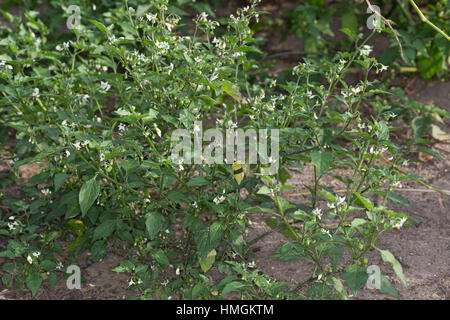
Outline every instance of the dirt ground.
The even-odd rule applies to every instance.
[[[403,287],[394,274],[391,267],[384,263],[376,252],[368,253],[369,265],[378,265],[386,276],[392,281],[399,292],[402,299],[450,299],[450,197],[426,190],[422,185],[412,181],[403,183],[403,188],[398,191],[407,199],[411,206],[410,210],[395,204],[391,207],[421,221],[417,225],[387,232],[379,239],[378,246],[383,249],[390,250],[402,264],[408,287]],[[82,290],[67,290],[64,278],[60,276],[57,286],[52,289],[47,282],[34,299],[127,299],[136,294],[128,286],[126,274],[117,273],[110,270],[119,264],[121,258],[115,254],[109,254],[101,263],[88,263],[88,257],[86,252],[76,260],[82,271],[82,276],[86,281],[82,283]],[[281,234],[273,233],[254,246],[255,256],[254,260],[259,269],[281,281],[292,281],[299,284],[311,275],[312,265],[301,261],[285,263],[271,258],[273,251],[284,239]],[[410,164],[406,170],[421,177],[427,184],[450,192],[450,140],[435,143],[429,147],[439,152],[444,160],[427,159],[423,164]],[[419,78],[409,78],[403,82],[408,88],[408,97],[427,104],[434,103],[450,112],[450,83],[442,83],[436,80],[425,83]],[[292,193],[306,192],[302,184],[312,182],[312,171],[306,168],[303,173],[292,172],[292,178],[286,183],[297,187]],[[248,238],[250,240],[270,229],[263,221],[268,217],[262,214],[252,216],[252,226]],[[31,299],[31,295],[28,291],[10,290],[3,288],[0,282],[0,299]],[[362,288],[355,299],[393,299],[389,296],[381,294],[376,290]],[[274,53],[302,45],[295,37],[283,43],[279,44],[274,40],[272,47]],[[279,60],[275,73],[293,64],[291,60]],[[24,177],[33,175],[39,167],[23,166]],[[450,121],[446,121],[445,125],[440,125],[443,131],[450,132]],[[302,202],[302,198],[297,196],[288,198],[295,202]],[[280,35],[274,34],[275,40]],[[0,172],[4,169],[0,165]],[[216,273],[212,269],[209,273]]]

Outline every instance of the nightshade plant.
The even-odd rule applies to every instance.
[[[368,280],[366,252],[377,249],[405,286],[406,281],[400,264],[388,250],[378,247],[377,240],[383,232],[413,222],[408,216],[388,209],[389,200],[405,203],[404,199],[394,192],[405,178],[420,179],[407,173],[402,165],[409,154],[416,151],[431,120],[424,117],[414,123],[415,140],[405,146],[397,145],[389,139],[397,109],[389,104],[389,92],[378,89],[378,75],[389,69],[372,58],[369,40],[345,30],[354,45],[354,52],[338,54],[332,61],[304,60],[292,69],[292,78],[282,84],[271,78],[261,79],[257,58],[262,54],[255,44],[249,22],[261,18],[256,1],[220,22],[203,13],[194,18],[189,37],[178,32],[180,17],[168,11],[167,0],[152,0],[145,6],[124,2],[93,20],[81,20],[82,24],[73,30],[76,38],[58,43],[48,42],[49,30],[35,11],[28,11],[22,19],[3,12],[11,25],[0,27],[0,106],[2,137],[2,155],[11,171],[2,176],[2,189],[19,180],[19,166],[35,162],[40,163],[40,172],[20,186],[21,200],[2,192],[0,223],[1,246],[0,257],[8,259],[2,266],[2,281],[5,286],[26,285],[34,296],[45,279],[53,286],[58,282],[57,272],[63,272],[83,251],[90,250],[90,261],[100,261],[112,250],[120,251],[124,259],[113,271],[129,273],[129,284],[141,298],[172,298],[193,299],[235,297],[250,298],[348,298],[348,287],[354,295]],[[280,168],[275,176],[261,175],[261,165],[172,163],[170,156],[173,145],[170,134],[180,127],[194,132],[194,121],[203,121],[203,127],[259,129],[280,129]],[[315,265],[310,280],[296,287],[263,274],[251,259],[250,246],[265,236],[248,242],[247,235],[251,218],[267,214],[267,224],[287,238],[275,251],[275,257],[285,261],[305,259]],[[302,204],[294,204],[285,199],[283,191],[294,188],[286,184],[293,169],[314,171],[313,185],[304,185],[309,192]],[[363,81],[349,85],[345,80],[347,69],[359,65],[364,75]],[[382,275],[380,291],[398,296],[394,286]],[[345,185],[345,191],[329,189],[324,181],[328,176]],[[220,281],[214,281],[207,273],[213,267],[225,275]],[[370,104],[376,111],[370,116],[364,116],[361,109]],[[376,205],[370,198],[379,194],[383,200]],[[436,108],[429,115],[447,115]],[[433,152],[422,147],[422,152]]]

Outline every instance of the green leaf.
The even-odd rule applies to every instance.
[[[425,117],[419,116],[415,118],[414,118],[412,122],[412,127],[414,131],[414,142],[418,142],[420,139],[425,133],[431,124],[432,122],[430,117]]]
[[[186,200],[186,198],[184,194],[180,192],[172,190],[168,193],[167,194],[167,198],[172,201],[178,203],[187,201]]]
[[[331,263],[333,270],[336,270],[338,267],[341,260],[343,254],[343,250],[342,246],[338,245],[336,245],[326,250],[325,254],[330,257]]]
[[[400,295],[399,294],[395,288],[387,278],[383,275],[381,275],[380,284],[380,292],[386,294],[388,294],[398,299],[400,299]]]
[[[360,202],[364,207],[366,209],[370,211],[372,211],[374,207],[374,205],[371,200],[368,199],[362,196],[357,192],[355,190],[354,195],[356,195]]]
[[[332,277],[331,281],[332,281],[334,288],[340,298],[344,300],[348,300],[349,298],[348,296],[347,291],[340,280],[334,277]]]
[[[267,194],[271,194],[272,192],[273,191],[266,186],[262,186],[258,191],[257,194],[263,194],[263,195]]]
[[[420,147],[416,150],[418,151],[427,154],[436,158],[443,161],[444,160],[439,153],[429,148],[425,147]]]
[[[438,47],[434,44],[431,50],[430,57],[427,57],[422,55],[417,58],[417,63],[420,72],[422,76],[425,80],[431,79],[435,73],[439,71],[443,66],[444,58]]]
[[[348,12],[342,15],[342,28],[348,29],[349,30],[353,33],[357,33],[358,29],[358,21],[355,15],[352,14]]]
[[[216,254],[217,254],[216,250],[212,250],[206,257],[206,258],[202,260],[199,256],[199,260],[200,264],[202,270],[206,273],[213,265],[215,261]]]
[[[274,250],[275,254],[271,257],[278,258],[283,262],[287,262],[306,258],[306,256],[304,252],[304,249],[301,244],[300,244],[296,242],[288,242],[283,244],[276,249]]]
[[[65,181],[69,176],[68,174],[62,173],[56,173],[54,179],[54,184],[55,192],[59,190],[62,185],[63,185]]]
[[[354,265],[349,265],[344,271],[342,275],[342,277],[346,282],[354,295],[356,296],[358,290],[362,288],[367,281],[368,279],[368,275],[366,272],[366,268],[353,264]]]
[[[273,217],[269,217],[271,218],[267,218],[266,221],[265,221],[268,226],[273,229],[278,229],[278,230],[281,234],[287,238],[292,239],[297,239],[296,234],[291,231],[291,230],[285,222],[283,221],[282,221],[279,226],[278,223],[277,218]]]
[[[48,280],[51,287],[54,288],[56,287],[57,282],[57,278],[55,273],[53,272],[51,272],[48,276]]]
[[[226,295],[228,293],[232,292],[236,292],[245,291],[249,286],[249,285],[243,282],[234,281],[225,285],[224,289],[222,291],[222,295]]]
[[[237,86],[229,81],[227,80],[223,80],[222,83],[222,90],[224,91],[234,99],[239,102],[243,101],[242,100],[241,94],[240,94],[238,86]]]
[[[28,275],[26,279],[26,284],[29,290],[30,289],[32,293],[33,298],[35,296],[42,283],[43,279],[42,278],[39,274],[35,273]]]
[[[53,261],[49,260],[44,260],[39,264],[41,268],[45,271],[51,271],[55,269],[57,265]]]
[[[151,213],[147,214],[146,225],[147,231],[149,235],[149,240],[153,240],[158,233],[163,229],[166,223],[166,220],[164,216],[158,212],[149,212]]]
[[[164,251],[160,249],[158,250],[152,254],[153,259],[154,259],[160,264],[164,266],[166,266],[170,264],[169,260],[167,256],[164,252]]]
[[[356,218],[352,220],[351,225],[352,228],[357,228],[369,222],[369,221],[366,220],[362,218]]]
[[[93,240],[96,240],[108,237],[110,235],[114,232],[116,225],[116,221],[111,219],[108,219],[98,226],[94,231]]]
[[[208,181],[202,176],[197,176],[193,178],[187,183],[188,186],[197,187],[204,186],[208,184]]]
[[[319,177],[328,169],[333,159],[332,155],[331,154],[324,151],[315,151],[311,153],[311,158],[312,164],[316,167],[317,173]]]
[[[384,262],[386,262],[390,264],[397,276],[401,281],[406,288],[408,286],[407,285],[405,277],[403,273],[402,266],[390,251],[378,249]]]
[[[97,26],[97,28],[106,33],[107,32],[107,28],[101,23],[97,21],[89,19],[90,22],[96,26]]]
[[[97,198],[100,192],[100,186],[98,182],[96,181],[96,177],[95,177],[85,182],[87,183],[84,183],[80,190],[79,197],[79,202],[82,214],[83,218]]]
[[[202,260],[206,259],[207,255],[220,244],[221,241],[226,228],[221,222],[215,221],[211,226],[202,228],[203,229],[199,230],[195,236],[195,241],[199,256]]]

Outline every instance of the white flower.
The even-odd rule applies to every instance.
[[[166,280],[162,282],[161,281],[161,286],[166,287],[168,285],[169,281],[170,280]]]
[[[11,220],[15,220],[15,217],[13,216],[11,216],[7,219]]]
[[[71,151],[67,150],[64,152],[66,153],[66,157],[69,157],[70,156],[70,152]]]
[[[232,129],[237,128],[237,124],[231,120],[230,119],[227,123],[228,127]]]
[[[39,98],[40,96],[39,92],[39,88],[35,88],[32,94],[32,98],[33,97]]]
[[[101,81],[100,84],[100,90],[103,91],[109,91],[109,90],[111,87],[111,85],[107,82]]]
[[[122,123],[121,122],[118,126],[118,130],[121,132],[125,131],[126,129],[126,125]]]
[[[163,41],[163,42],[156,41],[155,44],[155,45],[158,49],[165,50],[169,50],[170,46],[169,43]]]
[[[131,278],[128,282],[128,285],[129,287],[135,284],[135,283]]]
[[[309,99],[312,99],[314,97],[312,91],[308,90],[307,90],[306,94]]]
[[[185,170],[184,169],[183,162],[184,164],[184,159],[180,159],[178,162],[180,172],[181,171]]]
[[[178,267],[175,272],[176,275],[180,275],[180,270]]]
[[[146,16],[147,20],[151,22],[151,23],[155,23],[156,22],[156,18],[157,18],[156,14],[147,14]]]
[[[5,66],[6,65],[6,61],[0,61],[0,66]]]
[[[165,231],[166,234],[169,234],[170,232],[169,228],[168,230],[167,228]]]
[[[221,197],[218,196],[214,198],[213,202],[217,205],[221,204],[222,203],[226,200],[226,197],[223,195],[219,196]]]
[[[62,269],[64,266],[60,261],[56,267],[57,270],[62,270]]]
[[[381,68],[377,71],[381,72],[386,71],[388,68],[388,66],[386,66],[382,64],[381,63]]]
[[[404,216],[399,222],[394,225],[393,224],[393,228],[397,228],[399,230],[407,220],[406,216],[405,218]]]
[[[404,160],[402,163],[402,166],[408,166],[408,160]]]
[[[169,63],[171,64],[166,68],[169,76],[170,74],[171,76],[172,71],[174,70],[174,66],[173,63]]]
[[[369,55],[372,51],[372,50],[371,46],[367,45],[364,45],[362,49],[360,51],[360,55],[369,56]]]
[[[318,217],[320,220],[322,215],[321,213],[321,209],[317,208],[315,208],[312,212],[313,215]]]
[[[339,206],[343,204],[345,202],[346,198],[347,197],[338,197],[337,202],[337,206]]]
[[[27,262],[28,260],[29,264],[32,264],[33,260],[29,254],[27,257]]]
[[[334,203],[327,203],[327,207],[330,209],[335,209],[336,207]]]
[[[350,88],[352,94],[355,95],[359,94],[362,90],[362,89],[361,87],[358,87],[354,88]]]
[[[253,261],[251,262],[249,262],[247,266],[249,267],[247,268],[255,268],[256,267],[256,263]]]
[[[34,252],[33,251],[32,255],[37,258],[39,258],[39,257],[41,253],[38,251]]]
[[[14,222],[10,222],[7,224],[8,226],[9,231],[11,231],[15,230],[18,225],[18,224],[15,220]]]
[[[321,232],[323,234],[327,234],[331,239],[332,237],[332,236],[329,231],[330,230],[327,230],[323,228],[322,227]]]
[[[100,160],[102,163],[105,159],[105,155],[102,153],[100,153]]]
[[[76,150],[80,150],[81,148],[80,142],[78,140],[77,142],[72,145],[74,146]]]
[[[391,183],[390,187],[391,186],[393,188],[402,188],[402,185],[400,181],[398,181]]]
[[[156,123],[154,123],[154,126],[158,136],[161,137],[162,135],[161,131],[158,127]]]
[[[151,198],[147,198],[144,200],[146,204],[150,204],[151,202]]]
[[[42,188],[41,193],[45,196],[47,196],[52,192],[47,188],[43,189]]]
[[[208,14],[207,14],[204,12],[202,12],[199,17],[199,20],[202,22],[207,22],[208,20],[207,21]]]
[[[192,205],[194,208],[198,208],[198,205],[196,201],[195,200],[192,204]]]

